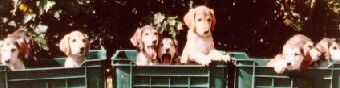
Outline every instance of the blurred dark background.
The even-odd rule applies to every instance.
[[[304,34],[309,37],[315,42],[319,41],[322,37],[339,37],[340,27],[339,0],[248,0],[3,0],[0,4],[0,38],[4,38],[7,34],[12,32],[20,27],[26,28],[30,35],[38,42],[39,46],[36,51],[40,58],[51,58],[57,56],[63,56],[59,49],[58,44],[63,35],[74,30],[80,30],[88,34],[91,39],[91,49],[107,49],[109,59],[117,49],[135,49],[130,42],[129,39],[138,27],[143,25],[152,23],[158,17],[153,17],[157,13],[161,13],[166,17],[177,17],[175,21],[181,23],[184,15],[189,9],[198,5],[206,5],[214,10],[217,21],[213,34],[216,48],[221,50],[232,51],[242,51],[247,53],[253,57],[264,57],[269,58],[280,52],[285,41],[293,35],[299,33]],[[184,30],[174,29],[171,30],[176,30],[174,37],[179,40],[180,52],[185,44],[187,27],[183,23],[177,25],[181,26]]]

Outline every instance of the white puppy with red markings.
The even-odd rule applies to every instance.
[[[332,39],[334,40],[329,47],[329,53],[330,57],[334,62],[339,63],[340,63],[340,41],[337,39]]]
[[[158,64],[159,62],[159,60],[157,58],[157,51],[159,40],[160,38],[159,33],[157,29],[150,25],[146,25],[142,27],[137,29],[133,36],[130,39],[131,43],[136,47],[137,47],[139,51],[137,55],[136,65],[149,65]]]
[[[90,43],[87,35],[79,31],[74,31],[70,33],[65,35],[63,39],[61,39],[59,46],[60,50],[65,53],[66,56],[67,54],[67,58],[64,65],[66,67],[80,67],[82,63],[86,60],[86,55],[88,52],[90,47]]]
[[[179,63],[178,56],[178,43],[176,39],[170,38],[163,38],[160,43],[159,45],[158,52],[158,58],[160,59],[160,63],[165,64],[175,64]]]
[[[14,38],[5,38],[4,40],[0,42],[0,49],[1,63],[8,66],[11,70],[14,70],[25,69],[25,66],[23,62],[25,52],[25,48],[21,47],[19,43],[21,43],[19,42],[23,40],[19,40]]]
[[[304,69],[311,66],[315,61],[319,60],[320,52],[316,50],[316,49],[313,45],[313,43],[310,38],[309,38],[304,35],[300,34],[297,34],[287,40],[286,44],[283,47],[283,49],[282,54],[279,54],[267,64],[267,66],[272,67],[274,67],[274,69],[278,74],[282,74],[286,69],[290,71],[298,71],[302,69]],[[281,64],[284,63],[286,64]]]
[[[323,38],[316,46],[318,50],[322,53],[323,56],[320,58],[323,58],[327,60],[332,60],[336,62],[336,63],[340,63],[340,43],[339,39],[333,38]]]
[[[189,27],[189,30],[187,36],[187,41],[182,53],[181,62],[182,63],[192,63],[190,62],[198,63],[202,65],[207,66],[211,63],[211,60],[215,60],[224,61],[226,62],[230,60],[230,56],[228,55],[223,55],[221,54],[215,49],[212,34],[211,32],[214,30],[214,26],[216,22],[216,19],[214,15],[214,10],[209,8],[205,6],[199,6],[197,7],[189,10],[189,12],[184,16],[184,20],[185,24]]]

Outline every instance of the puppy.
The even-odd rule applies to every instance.
[[[314,62],[318,60],[320,55],[320,52],[316,50],[316,49],[313,45],[313,43],[310,38],[309,38],[304,35],[300,34],[297,34],[295,35],[289,39],[287,41],[283,47],[282,55],[280,54],[275,57],[272,61],[267,64],[267,66],[274,67],[275,71],[280,74],[286,69],[290,71],[304,69],[311,66],[313,63]],[[280,64],[285,62],[286,63],[285,65],[281,67],[278,67],[275,65]]]
[[[30,55],[33,55],[32,52],[33,54],[32,50],[32,46],[34,45],[33,41],[34,43],[33,39],[28,36],[26,31],[24,30],[26,29],[21,28],[19,29],[18,29],[12,33],[7,35],[8,38],[14,38],[19,40],[21,41],[18,41],[20,45],[21,46],[25,48],[26,48],[24,52],[25,53],[25,57],[26,59],[30,58]]]
[[[14,38],[5,38],[4,40],[0,42],[0,55],[1,63],[8,66],[11,70],[14,70],[25,69],[25,66],[23,60],[25,52],[25,50],[24,48],[20,46],[19,41],[22,41]]]
[[[163,38],[160,43],[159,45],[158,52],[158,58],[159,58],[161,63],[164,64],[174,64],[179,63],[178,56],[178,44],[177,40],[170,38]]]
[[[131,43],[136,47],[137,47],[139,52],[138,51],[136,63],[138,65],[147,65],[158,64],[159,62],[159,60],[157,58],[157,51],[159,40],[160,38],[159,33],[157,29],[150,25],[146,25],[142,27],[137,29],[133,36],[130,39]]]
[[[28,31],[24,31],[27,29],[20,28],[18,29],[12,33],[7,35],[8,38],[13,38],[21,41],[18,41],[21,47],[24,51],[23,50],[24,54],[24,58],[23,60],[24,62],[26,67],[35,67],[39,66],[39,63],[36,57],[35,56],[34,48],[37,46],[36,42],[30,37],[29,36],[27,32]]]
[[[197,7],[189,10],[189,11],[184,17],[184,21],[187,26],[188,26],[189,30],[187,36],[187,41],[182,53],[181,62],[182,63],[188,63],[195,62],[205,66],[208,66],[211,62],[212,58],[214,60],[222,60],[226,62],[229,61],[230,57],[229,55],[224,55],[220,54],[217,50],[215,50],[213,38],[211,33],[214,29],[214,26],[216,22],[213,9],[211,9],[205,6],[199,6]],[[213,54],[214,52],[214,55],[210,55],[208,54]]]
[[[65,35],[63,39],[61,39],[59,46],[60,50],[65,53],[66,56],[67,54],[67,58],[64,64],[65,67],[80,67],[82,63],[86,60],[86,53],[88,53],[90,46],[89,40],[87,35],[82,33],[83,32],[78,31],[74,31],[70,33]]]
[[[316,46],[317,48],[321,53],[322,54],[321,57],[322,58],[328,61],[331,60],[336,61],[334,62],[339,63],[340,61],[340,43],[339,39],[333,38],[323,38]]]

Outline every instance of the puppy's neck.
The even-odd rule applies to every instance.
[[[188,32],[187,39],[188,41],[195,40],[193,41],[197,40],[201,40],[206,41],[206,40],[211,41],[213,41],[213,39],[212,35],[205,36],[201,36],[194,32],[193,29],[190,29]]]
[[[70,58],[74,61],[78,63],[82,63],[86,58],[87,57],[83,54],[72,54],[68,56]]]

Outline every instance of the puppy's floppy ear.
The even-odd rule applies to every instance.
[[[195,27],[195,16],[196,10],[194,9],[190,9],[188,13],[186,13],[186,14],[183,19],[184,19],[184,23],[190,28],[188,29],[191,29]]]
[[[61,51],[65,53],[66,56],[67,54],[67,56],[71,54],[69,43],[69,39],[70,35],[68,34],[67,34],[63,37],[64,38],[60,40],[59,47]]]
[[[210,13],[209,11],[211,18],[211,30],[214,30],[214,27],[216,23],[216,18],[214,14],[214,10],[213,9],[209,9]]]
[[[141,47],[142,49],[141,39],[141,35],[142,29],[138,28],[137,29],[133,35],[130,39],[130,41],[132,44],[134,46],[140,49]]]
[[[172,39],[172,40],[174,44],[176,53],[175,52],[174,57],[172,61],[173,61],[173,64],[177,64],[181,62],[180,61],[178,57],[179,56],[178,52],[179,54],[178,47],[178,41],[176,39]]]
[[[15,41],[15,44],[18,48],[19,46],[19,58],[22,59],[25,57],[28,57],[25,55],[28,55],[29,51],[29,47],[27,43],[27,41],[26,43],[24,38],[18,38],[20,39],[16,39],[12,40]]]
[[[90,48],[90,45],[89,36],[85,34],[83,34],[85,38],[85,51],[86,53],[89,52]]]

